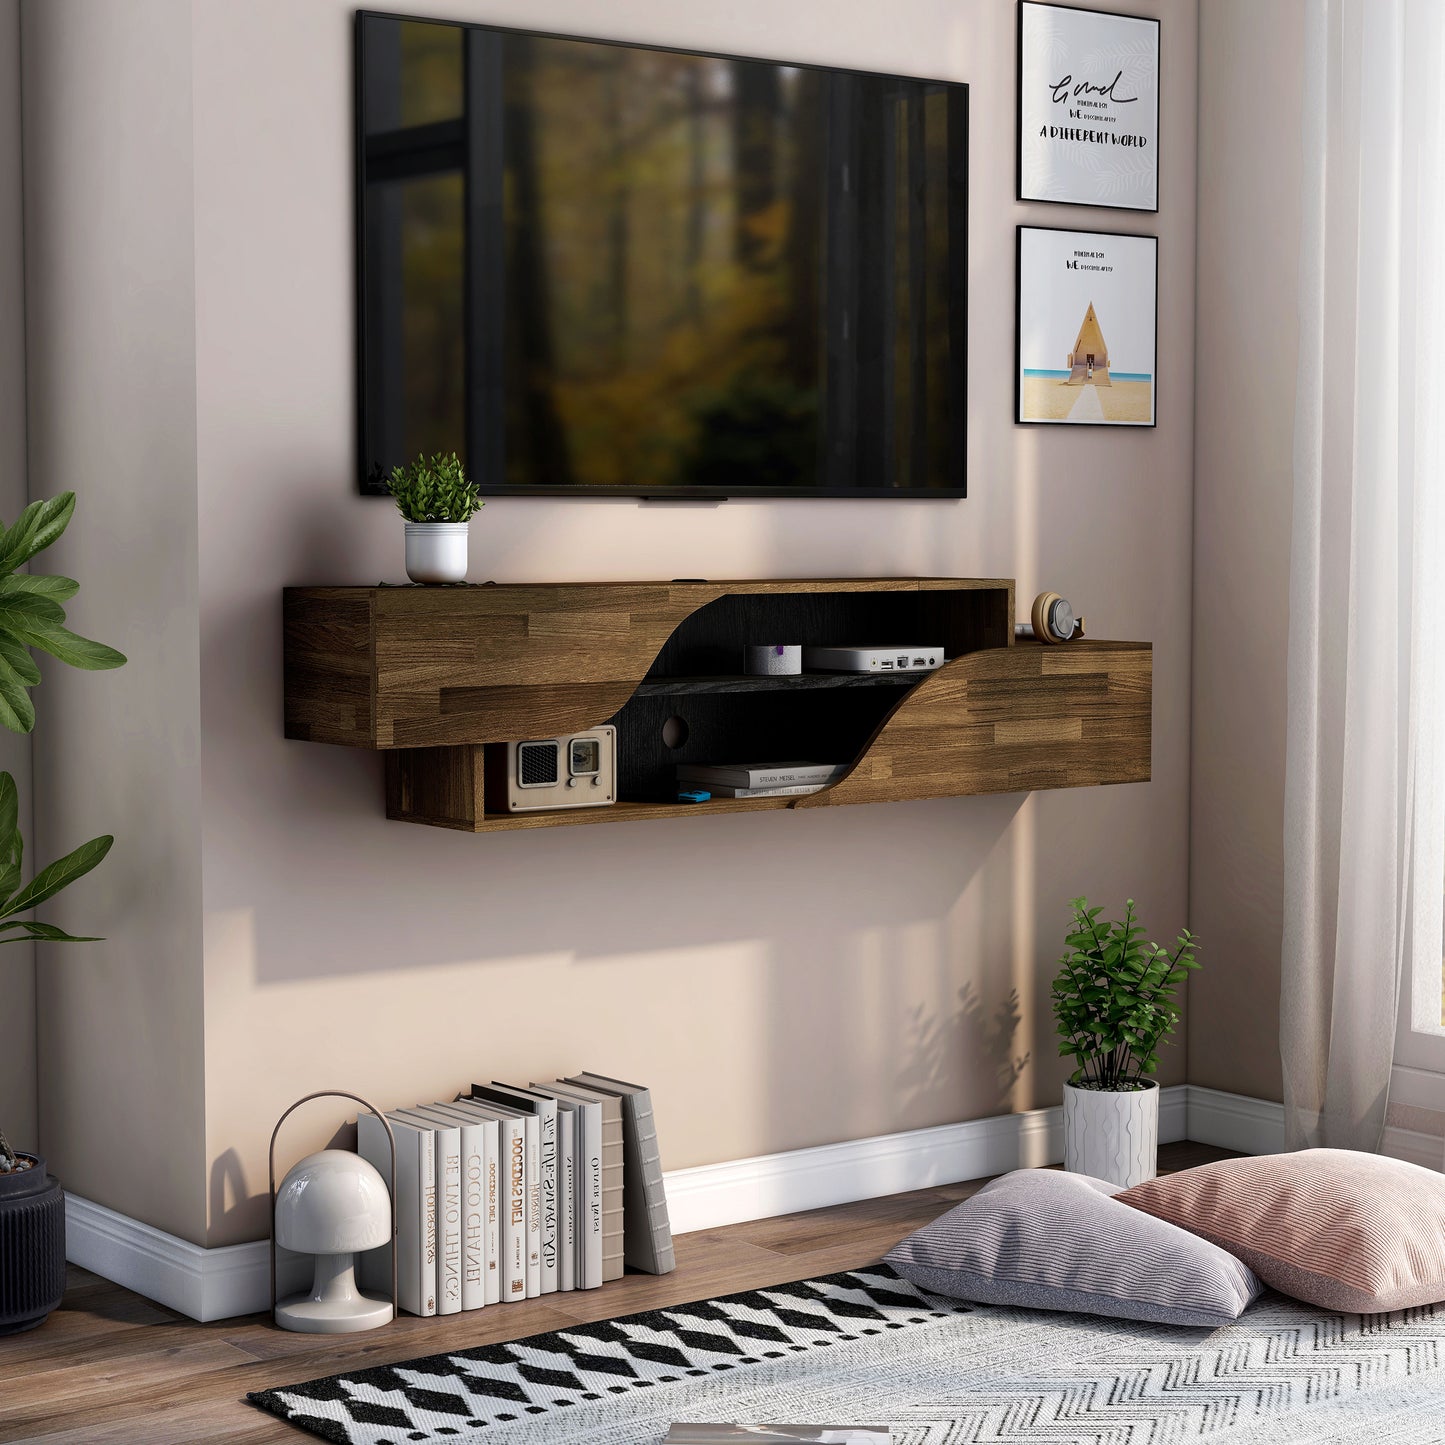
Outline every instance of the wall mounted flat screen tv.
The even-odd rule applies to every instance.
[[[965,85],[360,12],[357,17],[359,387],[362,489],[378,492],[393,466],[418,454],[456,450],[485,493],[684,497],[965,495],[968,90]]]

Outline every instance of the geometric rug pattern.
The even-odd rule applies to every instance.
[[[482,1438],[487,1427],[528,1424],[593,1403],[832,1348],[964,1312],[970,1307],[929,1297],[884,1266],[576,1326],[523,1339],[318,1380],[247,1396],[254,1403],[321,1437],[348,1445],[400,1445],[404,1442]]]
[[[250,1396],[252,1402],[325,1439],[352,1445],[471,1442],[475,1445],[657,1445],[672,1420],[889,1423],[896,1445],[990,1445],[994,1442],[1049,1441],[1056,1445],[1169,1445],[1190,1440],[1222,1445],[1320,1445],[1359,1440],[1367,1445],[1441,1445],[1445,1440],[1445,1313],[1428,1308],[1378,1316],[1341,1316],[1268,1293],[1235,1323],[1210,1331],[998,1307],[970,1306],[929,1296],[879,1267],[586,1325],[518,1341],[327,1378]]]

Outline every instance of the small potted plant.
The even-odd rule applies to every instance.
[[[1100,922],[1101,909],[1079,898],[1072,900],[1073,922],[1052,994],[1062,1056],[1072,1056],[1078,1066],[1065,1087],[1063,1109],[1065,1168],[1127,1187],[1152,1179],[1157,1172],[1158,1084],[1150,1075],[1157,1069],[1159,1043],[1172,1032],[1180,1014],[1173,996],[1190,971],[1198,967],[1193,953],[1198,940],[1185,928],[1172,951],[1143,940],[1144,928],[1136,922],[1133,900],[1128,900],[1122,922]]]
[[[127,660],[118,651],[69,631],[62,604],[76,593],[79,584],[68,578],[17,571],[63,534],[75,508],[73,492],[29,505],[8,529],[0,525],[0,725],[21,734],[34,728],[35,712],[28,691],[42,679],[30,650],[42,651],[67,664],[90,671],[118,667]],[[59,1304],[66,1285],[64,1192],[39,1155],[15,1150],[0,1130],[0,1335],[35,1327]],[[99,941],[76,937],[30,916],[30,910],[59,893],[102,861],[113,843],[110,835],[95,838],[40,871],[22,887],[22,839],[18,823],[18,791],[12,775],[0,771],[0,944],[31,940],[49,943]]]
[[[456,453],[427,456],[419,455],[414,462],[394,468],[387,485],[405,522],[405,568],[413,582],[430,584],[465,583],[468,563],[467,550],[469,520],[483,506],[477,485],[469,480]]]

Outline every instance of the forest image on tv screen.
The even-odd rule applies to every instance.
[[[457,451],[485,490],[597,489],[649,495],[677,492],[964,492],[967,90],[961,85],[691,54],[364,14],[359,20],[362,484],[375,489],[393,466],[421,452]]]

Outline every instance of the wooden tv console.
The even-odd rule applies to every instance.
[[[385,751],[387,817],[476,832],[1146,781],[1151,775],[1152,645],[1082,639],[1056,647],[1014,640],[1014,585],[1010,579],[851,578],[432,587],[297,587],[284,591],[286,737]],[[487,750],[605,724],[618,727],[619,800],[613,806],[518,815],[488,811],[483,783]],[[759,678],[741,674],[746,642],[861,645],[942,644],[949,661],[935,672]],[[767,759],[848,762],[851,769],[831,787],[809,795],[682,804],[673,801],[677,764]]]

